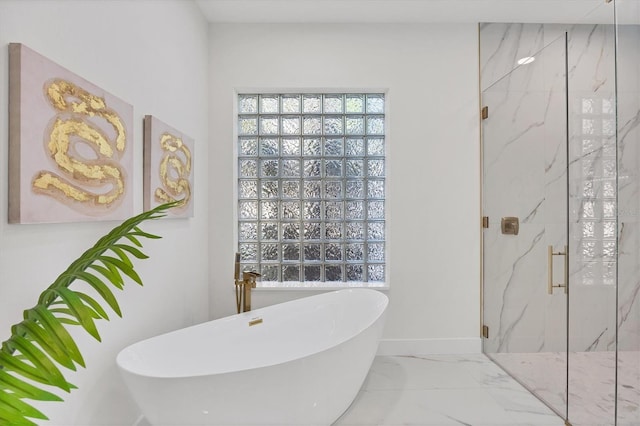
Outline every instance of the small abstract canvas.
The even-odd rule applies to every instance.
[[[179,218],[193,217],[193,163],[194,143],[193,139],[150,115],[146,115],[144,121],[144,209],[148,210],[160,204],[172,201],[180,201],[179,205],[168,211],[168,217]]]
[[[9,223],[75,222],[124,219],[133,215],[133,190],[132,186],[133,164],[132,136],[133,114],[132,106],[23,45],[18,43],[10,43],[9,51]]]

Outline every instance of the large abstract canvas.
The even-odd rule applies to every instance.
[[[72,222],[106,220],[121,220],[133,214],[132,168],[133,164],[132,135],[133,107],[20,43],[11,43],[9,47],[9,223]]]
[[[146,114],[144,124],[144,209],[148,210],[160,204],[172,201],[180,201],[177,207],[169,210],[168,217],[178,218],[193,217],[193,163],[194,143],[193,139],[152,116]]]

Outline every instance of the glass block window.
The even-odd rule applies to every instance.
[[[344,94],[239,94],[237,123],[238,165],[238,246],[244,270],[258,270],[262,275],[262,285],[273,283],[288,283],[292,285],[355,285],[362,283],[383,285],[386,272],[385,209],[385,96],[379,93],[348,93]]]
[[[578,267],[575,281],[585,285],[615,285],[616,279],[617,245],[616,240],[617,191],[616,186],[617,169],[615,106],[614,100],[606,97],[599,97],[595,95],[588,97],[577,97],[574,106],[574,131],[576,138],[573,148],[572,157],[577,159],[573,173],[577,190],[573,210],[577,213],[576,230],[573,243],[577,250]]]

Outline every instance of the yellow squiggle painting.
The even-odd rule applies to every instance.
[[[133,215],[132,164],[131,134],[133,110],[131,106],[78,76],[19,43],[11,43],[10,48],[10,114],[9,221],[14,223],[70,222],[94,220],[121,220]]]
[[[169,217],[193,217],[193,156],[194,140],[152,116],[146,115],[144,121],[144,206],[145,210],[151,209],[157,205],[172,201],[181,201],[178,206],[170,210]]]

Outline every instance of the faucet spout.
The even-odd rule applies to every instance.
[[[234,282],[236,297],[236,303],[237,313],[246,312],[251,310],[251,289],[256,287],[256,278],[262,276],[258,272],[252,271],[243,271],[242,276],[242,281],[240,278],[240,253],[235,253],[234,276]]]
[[[240,253],[235,253],[235,257],[234,274],[234,278],[237,282],[240,278]]]
[[[256,278],[262,275],[258,273],[253,271],[244,271],[243,274],[243,285],[244,289],[243,306],[243,312],[247,312],[251,310],[251,289],[256,287]]]
[[[242,283],[240,280],[240,253],[235,253],[234,276],[234,283],[235,289],[236,303],[237,313],[241,313],[242,292],[243,288]]]

